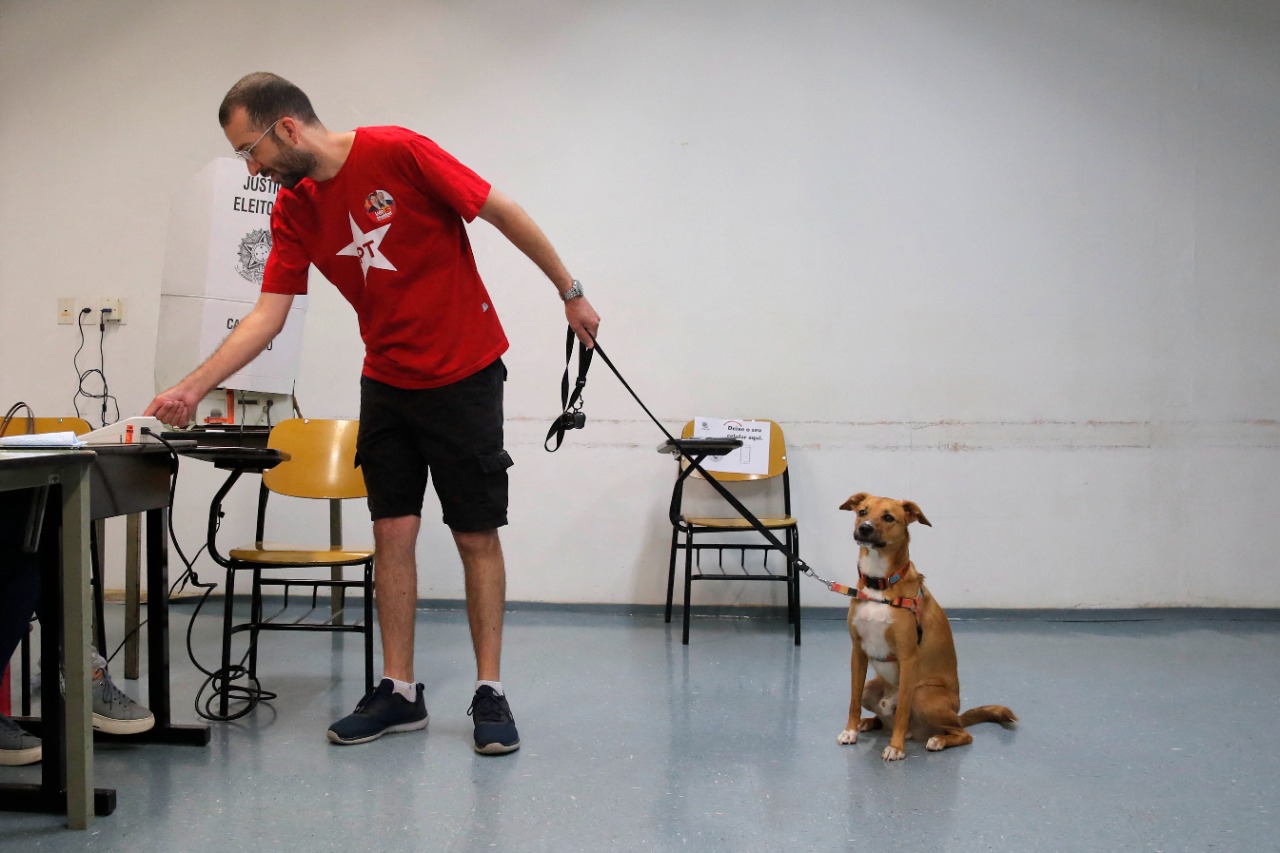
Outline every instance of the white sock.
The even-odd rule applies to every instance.
[[[475,682],[475,689],[477,690],[482,686],[488,686],[496,692],[500,696],[505,695],[500,681],[487,681],[479,680]]]
[[[384,674],[383,678],[392,682],[394,691],[403,698],[412,703],[416,703],[417,695],[415,684],[398,680]]]

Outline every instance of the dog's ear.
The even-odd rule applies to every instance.
[[[918,505],[911,501],[904,501],[902,505],[906,515],[907,523],[918,522],[926,526],[932,526],[918,506]]]
[[[842,510],[855,510],[859,505],[867,500],[870,496],[864,492],[859,492],[849,497],[839,508]]]

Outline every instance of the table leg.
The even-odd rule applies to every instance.
[[[90,610],[89,545],[86,534],[89,522],[89,475],[87,469],[79,469],[76,476],[66,476],[62,484],[62,549],[64,570],[62,580],[63,633],[66,691],[64,714],[66,753],[68,826],[75,829],[88,828],[93,819],[93,767],[90,686]],[[46,670],[46,694],[56,689],[55,670]]]
[[[211,728],[206,725],[173,725],[172,720],[170,689],[169,625],[168,593],[168,509],[147,510],[145,527],[147,559],[147,579],[148,705],[157,720],[152,731],[128,737],[130,741],[154,742],[185,745],[206,746],[211,740]]]
[[[125,678],[135,680],[139,678],[140,670],[139,650],[140,646],[138,634],[140,622],[141,532],[141,513],[132,513],[127,516],[126,524],[125,595]]]

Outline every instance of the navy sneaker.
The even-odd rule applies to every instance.
[[[506,697],[487,685],[483,685],[477,689],[467,713],[473,718],[475,728],[474,735],[474,748],[476,752],[489,755],[507,754],[520,748],[518,733]]]
[[[384,678],[373,691],[365,695],[353,713],[334,723],[327,731],[327,737],[333,744],[352,745],[372,741],[387,733],[412,731],[427,728],[429,719],[423,695],[424,687],[420,683],[416,685],[416,702],[409,702],[396,693],[390,679]]]

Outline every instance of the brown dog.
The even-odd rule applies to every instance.
[[[883,727],[892,727],[890,742],[881,755],[886,762],[905,758],[905,739],[925,740],[930,752],[973,742],[965,727],[980,722],[1014,723],[1018,717],[1007,707],[995,705],[980,706],[961,713],[956,654],[947,616],[925,587],[909,556],[909,523],[916,522],[932,526],[916,504],[860,493],[851,496],[840,508],[857,512],[854,540],[860,545],[858,584],[849,609],[848,622],[853,643],[851,704],[846,728],[838,737],[839,744],[855,744],[859,733]],[[860,720],[860,705],[877,716]],[[874,667],[878,676],[866,682],[868,664]]]

